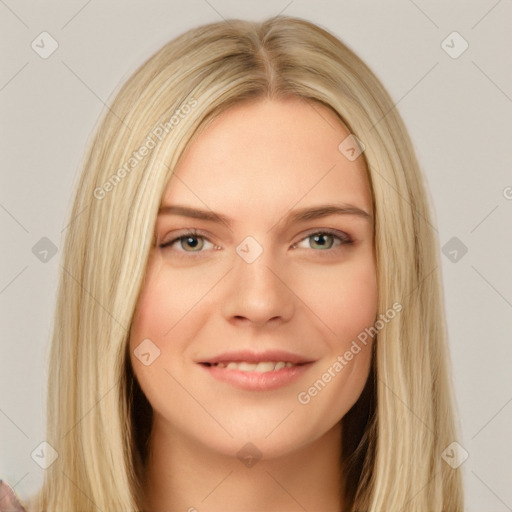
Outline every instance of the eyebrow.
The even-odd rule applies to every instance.
[[[366,211],[353,205],[347,204],[325,204],[322,205],[307,207],[291,211],[286,216],[286,224],[290,224],[295,223],[318,219],[332,215],[347,215],[356,216],[367,221],[372,221],[372,215]],[[233,223],[232,219],[221,214],[211,211],[198,209],[180,205],[166,205],[159,209],[158,215],[175,215],[219,223],[223,223],[230,228]]]

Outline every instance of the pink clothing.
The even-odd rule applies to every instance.
[[[0,479],[0,512],[26,512],[25,508],[23,507],[16,494],[13,488],[6,482]]]

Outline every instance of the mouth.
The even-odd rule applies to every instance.
[[[207,360],[198,361],[199,365],[214,379],[240,389],[252,391],[267,391],[283,387],[291,383],[298,378],[313,365],[314,361],[295,354],[279,351],[268,351],[263,353],[242,352],[222,354]]]
[[[297,364],[287,361],[263,361],[255,363],[244,361],[222,361],[213,363],[207,362],[199,363],[209,367],[224,368],[228,370],[236,370],[244,372],[250,372],[265,373],[278,371],[284,368],[290,368],[296,366],[301,366],[309,363],[306,362]]]

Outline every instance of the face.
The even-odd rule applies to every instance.
[[[363,156],[351,160],[337,148],[349,134],[328,108],[297,99],[242,103],[226,111],[201,133],[185,155],[166,188],[155,230],[156,244],[151,253],[146,276],[133,319],[130,342],[131,359],[135,374],[154,411],[153,427],[233,457],[249,441],[266,457],[278,457],[310,443],[331,431],[359,397],[369,374],[372,339],[360,344],[356,337],[375,322],[377,307],[377,285],[373,243],[372,202]]]

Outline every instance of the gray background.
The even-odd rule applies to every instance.
[[[452,1],[397,0],[389,1],[253,1],[215,0],[123,2],[119,1],[77,0],[59,3],[0,0],[1,65],[0,74],[0,132],[1,156],[0,223],[2,231],[0,302],[2,314],[0,370],[0,477],[12,483],[22,498],[39,488],[44,472],[30,456],[44,439],[45,359],[56,291],[59,254],[43,256],[32,248],[45,236],[60,248],[71,203],[71,192],[87,140],[114,88],[162,44],[189,28],[224,18],[238,17],[259,20],[281,12],[311,20],[332,31],[363,58],[387,87],[408,127],[430,189],[441,245],[445,247],[441,260],[457,397],[463,436],[460,442],[470,457],[463,463],[469,511],[512,511],[512,427],[512,373],[508,370],[511,359],[512,257],[511,228],[512,193],[511,154],[512,72],[510,64],[512,6],[510,0]],[[457,59],[449,56],[440,44],[455,30],[470,44]],[[30,46],[46,30],[60,46],[45,60]],[[452,38],[445,42],[459,52],[462,43]]]

